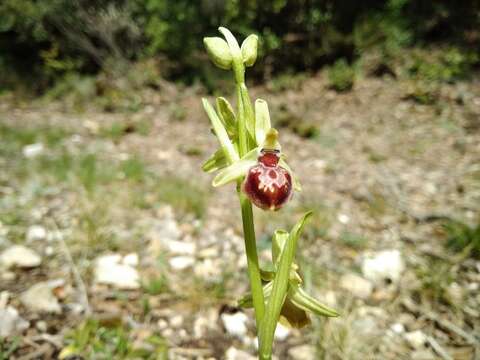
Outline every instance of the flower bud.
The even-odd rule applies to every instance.
[[[290,173],[284,168],[278,165],[280,157],[278,151],[263,149],[258,159],[258,164],[252,167],[249,171],[243,183],[243,190],[252,203],[258,207],[267,210],[278,210],[291,198],[292,192],[292,178]]]
[[[244,64],[248,67],[253,66],[255,62],[257,57],[258,41],[258,36],[253,34],[247,37],[243,42],[241,46],[241,51]]]
[[[218,67],[222,69],[227,70],[231,69],[232,63],[232,57],[229,46],[226,41],[219,37],[205,37],[203,41],[208,54],[213,63]]]

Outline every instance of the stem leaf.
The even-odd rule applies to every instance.
[[[289,235],[286,243],[280,256],[279,264],[275,278],[273,282],[273,286],[272,293],[267,306],[265,314],[260,327],[259,337],[260,343],[259,351],[262,359],[271,359],[274,334],[283,304],[286,298],[289,282],[290,270],[294,259],[297,241],[306,221],[312,214],[312,212],[307,212],[295,225]]]

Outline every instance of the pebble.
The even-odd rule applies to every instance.
[[[170,320],[170,325],[174,328],[179,328],[183,324],[183,320],[184,320],[182,315],[174,315]]]
[[[396,250],[386,250],[380,252],[365,256],[362,262],[362,271],[365,278],[371,281],[375,284],[381,284],[388,280],[392,282],[396,282],[400,279],[401,275],[405,268],[405,266],[400,251]]]
[[[221,315],[221,319],[227,333],[232,336],[240,338],[244,337],[246,335],[248,330],[247,328],[248,316],[242,312],[237,312],[233,314],[224,313]]]
[[[340,282],[340,287],[345,290],[351,293],[352,295],[361,299],[365,299],[369,298],[373,290],[373,286],[371,282],[357,275],[352,273],[353,274],[346,274],[341,277]]]
[[[10,306],[5,307],[7,308],[0,308],[0,339],[18,334],[19,334],[29,328],[30,325],[29,322],[22,318],[14,307]]]
[[[177,257],[170,258],[169,261],[170,266],[175,270],[184,270],[188,268],[193,266],[196,260],[192,257],[186,256],[175,256]]]
[[[14,245],[3,252],[0,256],[0,262],[4,267],[9,268],[13,267],[24,268],[32,268],[36,267],[40,265],[42,261],[41,257],[34,251],[22,245]]]
[[[389,328],[391,329],[393,333],[398,334],[403,334],[405,332],[405,328],[403,324],[401,323],[395,323]]]
[[[288,337],[290,333],[290,329],[286,327],[280,323],[278,323],[276,327],[274,336],[275,340],[280,341],[285,341]]]
[[[315,359],[315,350],[314,346],[306,344],[302,345],[301,345],[293,347],[288,350],[288,355],[291,360],[311,360]]]
[[[215,282],[221,280],[221,275],[222,267],[220,263],[217,259],[211,259],[209,258],[202,261],[197,261],[194,267],[194,273],[197,277],[201,278],[206,281]]]
[[[409,332],[404,335],[404,337],[407,342],[413,349],[417,350],[424,347],[425,343],[426,343],[427,337],[421,330],[414,330],[416,331]]]
[[[62,310],[57,298],[54,296],[53,290],[57,287],[57,283],[53,282],[39,282],[31,287],[20,295],[20,300],[22,303],[28,310],[39,313],[49,313],[60,314]]]
[[[196,247],[195,243],[182,241],[171,240],[166,243],[166,247],[169,252],[173,254],[180,255],[194,255],[196,251]]]
[[[140,288],[140,279],[138,271],[132,266],[124,262],[131,263],[134,257],[133,254],[127,255],[131,258],[127,259],[118,254],[112,254],[110,255],[103,255],[95,260],[94,274],[95,282],[101,284],[110,285],[119,289],[131,290]]]
[[[255,360],[258,359],[254,356],[242,350],[240,350],[232,346],[228,348],[225,354],[225,360]]]
[[[29,227],[26,234],[26,238],[27,242],[31,242],[39,240],[44,240],[46,239],[48,234],[46,229],[42,226],[38,225],[34,225]]]
[[[41,143],[35,143],[24,146],[22,150],[23,156],[27,158],[34,158],[40,155],[44,152],[44,145]]]

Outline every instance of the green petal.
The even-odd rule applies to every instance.
[[[237,133],[237,129],[236,118],[232,107],[226,99],[222,97],[218,97],[216,100],[217,111],[230,137],[235,137]]]
[[[203,106],[212,124],[215,133],[225,153],[227,160],[231,163],[238,160],[238,155],[222,123],[214,109],[204,97],[202,100]]]
[[[202,166],[202,170],[208,173],[214,172],[223,168],[225,168],[228,164],[227,160],[225,156],[225,151],[224,153],[223,149],[219,149],[207,160],[206,160]]]
[[[257,145],[261,146],[265,140],[266,135],[268,131],[271,127],[270,114],[269,115],[268,105],[266,101],[258,98],[255,102],[255,132]]]
[[[263,358],[271,358],[271,345],[273,341],[274,334],[281,310],[285,300],[288,288],[291,266],[294,259],[297,241],[306,221],[313,213],[308,211],[297,223],[292,229],[281,253],[277,272],[273,284],[272,294],[268,302],[265,314],[260,327],[259,337],[260,343],[259,352]]]
[[[292,303],[298,307],[308,312],[310,312],[318,316],[334,317],[338,317],[339,315],[336,311],[322,304],[308,294],[299,286],[291,282],[290,284],[288,296]]]
[[[257,164],[257,160],[259,149],[255,148],[245,155],[242,159],[237,161],[225,168],[221,170],[213,180],[212,185],[215,187],[221,186],[226,184],[243,178],[251,167]]]
[[[279,163],[279,165],[289,171],[289,172],[292,176],[294,190],[300,192],[302,191],[302,186],[298,178],[292,170],[284,159],[285,158],[281,157]]]

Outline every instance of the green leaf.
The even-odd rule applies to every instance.
[[[232,107],[226,99],[222,97],[218,97],[216,100],[217,111],[228,133],[231,138],[236,136],[238,129],[237,130],[236,118]]]
[[[251,167],[257,164],[257,160],[259,152],[259,148],[255,148],[245,155],[242,159],[237,161],[225,168],[220,171],[214,179],[212,183],[213,187],[218,187],[237,180],[243,178]]]
[[[270,114],[269,115],[268,105],[266,101],[261,99],[257,99],[255,103],[255,132],[257,145],[260,146],[264,143],[267,133],[271,127]]]
[[[208,173],[214,172],[221,169],[226,167],[228,164],[225,154],[225,153],[222,148],[220,149],[219,149],[207,160],[205,162],[202,166],[202,170]]]
[[[215,133],[218,139],[227,159],[229,163],[233,163],[233,162],[238,160],[238,155],[231,141],[230,140],[225,128],[219,118],[214,109],[210,104],[207,99],[203,98],[202,100],[203,106],[212,124]]]
[[[301,287],[294,283],[290,282],[289,292],[288,296],[292,303],[298,307],[308,312],[310,312],[318,316],[336,317],[340,316],[336,311],[322,304],[305,292]]]
[[[272,241],[272,258],[274,265],[276,265],[284,248],[286,242],[289,236],[288,232],[284,230],[276,230],[273,236]]]
[[[302,186],[298,178],[292,170],[285,160],[283,156],[282,156],[279,161],[279,165],[284,168],[290,173],[292,177],[294,190],[300,192],[302,191]]]
[[[313,213],[308,211],[295,225],[289,235],[280,257],[279,264],[275,278],[273,282],[273,286],[272,293],[267,305],[265,314],[260,327],[259,336],[260,345],[259,350],[261,357],[266,359],[270,359],[272,354],[272,349],[274,334],[283,304],[286,297],[288,288],[291,266],[293,262],[295,254],[297,241],[306,221]]]

